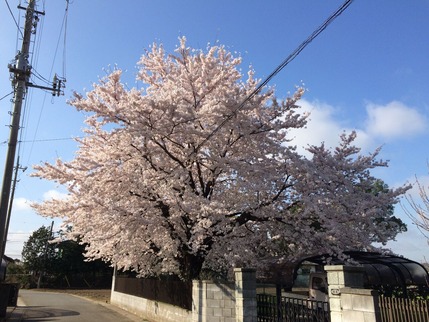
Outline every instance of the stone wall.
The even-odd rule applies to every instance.
[[[256,271],[253,269],[244,269],[238,268],[234,270],[235,278],[235,282],[229,284],[210,281],[194,281],[193,286],[193,322],[257,322],[256,283]]]
[[[223,283],[212,281],[194,281],[192,289],[192,311],[187,310],[157,301],[153,301],[140,297],[115,291],[115,276],[113,277],[111,299],[111,303],[136,315],[151,321],[166,322],[257,322],[256,285],[256,271],[253,269],[235,269],[235,282],[231,283]]]
[[[257,322],[256,283],[256,271],[252,269],[234,269],[235,281],[231,283],[222,283],[214,281],[194,281],[192,289],[192,311],[184,309],[171,305],[115,291],[115,278],[113,278],[111,298],[111,303],[128,311],[151,321],[166,322]],[[378,296],[375,291],[363,289],[363,269],[358,267],[339,266],[325,266],[328,280],[329,300],[331,312],[331,322],[353,322],[357,321],[368,322],[380,322],[380,315],[378,303]]]
[[[211,281],[193,281],[193,307],[192,322],[236,322],[236,305],[234,284],[228,284],[218,283]]]

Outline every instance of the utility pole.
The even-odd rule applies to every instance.
[[[46,268],[47,257],[48,253],[49,241],[52,237],[52,236],[54,221],[52,221],[49,235],[45,242],[44,254],[44,258],[43,262],[45,267],[40,271],[38,280],[37,284],[37,288],[39,289],[41,285],[42,279],[44,275]]]
[[[18,171],[21,170],[25,171],[28,167],[21,168],[23,167],[20,167],[19,159],[19,155],[18,155],[15,169],[13,181],[11,191],[11,195],[9,199],[10,200],[8,210],[5,227],[5,238],[3,246],[3,253],[4,255],[6,244],[6,238],[8,234],[10,219],[12,208],[14,197],[15,190],[17,181],[18,181]]]
[[[15,158],[20,122],[22,105],[29,86],[50,90],[54,96],[62,94],[61,89],[64,85],[60,79],[56,77],[54,79],[54,84],[50,87],[37,86],[31,83],[30,84],[31,66],[29,63],[31,36],[35,33],[35,29],[40,16],[45,13],[35,10],[36,0],[29,0],[27,8],[19,6],[17,8],[26,10],[26,15],[21,49],[17,54],[14,64],[9,64],[9,70],[12,75],[12,85],[14,89],[14,104],[10,129],[10,133],[3,180],[0,203],[0,259],[3,259],[7,237],[8,223],[7,219],[9,210],[12,204],[10,198],[12,181]]]

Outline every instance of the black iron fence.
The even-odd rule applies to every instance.
[[[317,322],[321,321],[326,322],[330,322],[330,314],[329,303],[325,302],[302,299],[285,297],[281,297],[280,302],[276,296],[268,294],[257,294],[257,302],[258,322]]]

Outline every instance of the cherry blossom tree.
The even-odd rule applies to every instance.
[[[339,254],[344,250],[369,247],[373,241],[385,242],[395,237],[399,230],[386,225],[392,215],[385,209],[396,203],[407,187],[376,194],[370,192],[376,180],[370,174],[371,169],[388,164],[376,160],[378,151],[368,156],[359,156],[359,149],[352,145],[356,134],[342,135],[338,149],[331,151],[322,146],[308,148],[314,157],[308,159],[298,154],[289,135],[290,129],[304,128],[308,115],[299,113],[298,101],[305,91],[299,87],[291,97],[279,100],[271,87],[254,94],[258,82],[250,68],[245,79],[239,68],[241,60],[221,45],[209,46],[205,51],[188,48],[183,37],[174,54],[169,56],[161,45],[154,44],[140,59],[137,80],[142,87],[128,90],[121,82],[121,71],[116,69],[84,96],[76,93],[71,103],[77,110],[87,112],[85,135],[73,160],[36,166],[35,176],[57,182],[68,189],[68,199],[46,201],[33,207],[44,216],[59,215],[88,246],[87,256],[94,259],[102,258],[124,269],[133,269],[143,276],[175,275],[187,280],[196,278],[205,270],[223,273],[233,266],[256,266],[271,258],[291,259],[302,255],[321,251]]]

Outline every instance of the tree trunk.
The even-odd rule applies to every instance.
[[[200,275],[204,261],[204,257],[192,254],[185,254],[181,269],[183,278],[188,281],[191,281],[200,277]]]

